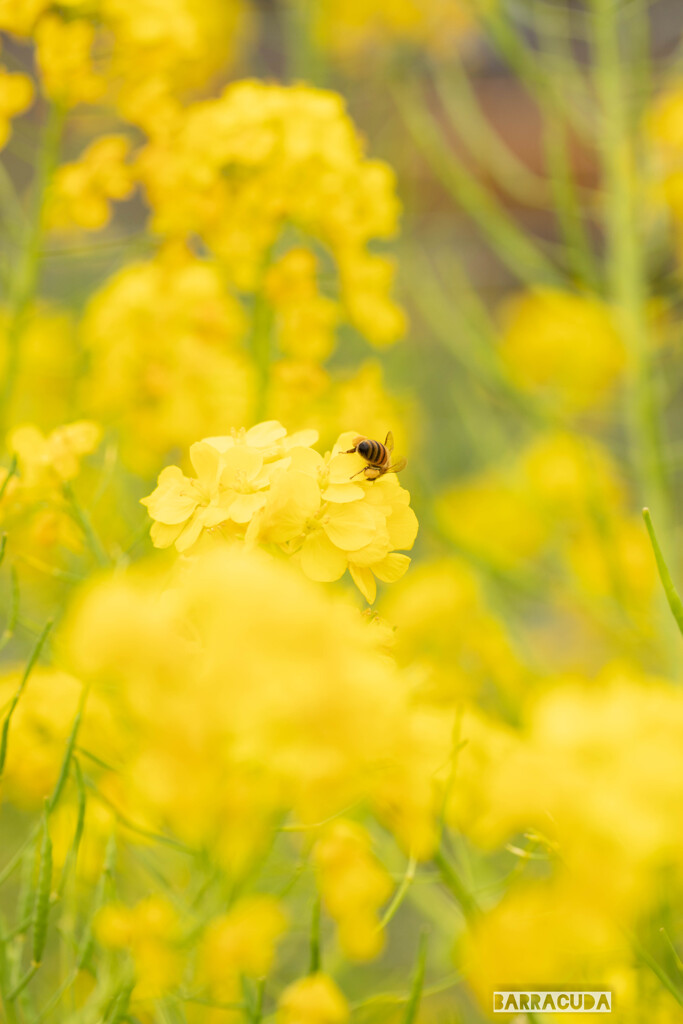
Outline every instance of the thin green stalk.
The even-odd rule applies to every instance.
[[[321,901],[319,897],[315,897],[312,914],[309,959],[309,974],[313,974],[318,973],[321,969],[322,958],[321,955]]]
[[[50,105],[44,130],[43,141],[33,186],[33,201],[31,214],[27,224],[15,277],[8,299],[8,318],[6,330],[7,359],[4,382],[0,395],[0,434],[3,433],[19,369],[21,337],[35,298],[42,254],[47,189],[58,162],[64,119],[64,110],[56,105]]]
[[[679,1004],[683,1007],[683,991],[673,980],[666,971],[653,956],[633,934],[629,934],[629,938],[633,949],[638,959],[652,971],[662,984]]]
[[[516,277],[531,283],[561,283],[561,275],[542,249],[534,243],[510,217],[501,204],[448,147],[441,135],[432,115],[424,104],[419,102],[411,88],[395,82],[393,92],[396,104],[412,138],[440,181],[467,213],[477,224],[499,259]]]
[[[549,199],[547,182],[528,168],[501,139],[483,112],[460,55],[456,52],[449,63],[447,76],[440,65],[433,68],[432,78],[443,108],[455,130],[473,155],[494,179],[497,185],[514,198],[528,206],[545,208]]]
[[[111,561],[92,523],[90,516],[77,500],[70,482],[63,482],[63,492],[68,504],[71,515],[80,528],[91,552],[98,564],[103,567],[109,565]]]
[[[395,894],[377,927],[378,932],[384,930],[393,918],[404,900],[415,877],[417,865],[417,860],[412,854],[408,860],[405,872],[397,889]]]
[[[555,211],[566,244],[569,268],[575,281],[596,291],[600,290],[600,277],[596,259],[587,234],[572,172],[571,157],[567,137],[567,129],[547,103],[540,101],[544,126],[544,142]]]
[[[88,687],[84,686],[79,699],[79,703],[76,715],[66,743],[65,752],[60,769],[59,775],[52,794],[49,801],[49,811],[51,814],[58,802],[68,776],[75,745],[82,718],[82,716],[88,694]]]
[[[658,572],[669,606],[681,633],[683,636],[683,603],[675,587],[656,536],[649,509],[644,508],[642,513],[653,550]]]
[[[18,457],[15,452],[12,456],[11,462],[6,475],[0,485],[0,499],[1,501],[12,478],[16,475],[18,468]]]
[[[595,71],[602,117],[598,133],[605,189],[605,223],[610,295],[628,354],[627,386],[625,398],[625,413],[642,494],[661,516],[666,527],[670,524],[670,501],[654,382],[651,349],[646,312],[648,293],[643,240],[641,236],[638,185],[638,166],[629,98],[629,52],[622,52],[619,10],[612,0],[593,0],[593,29],[596,66]]]
[[[0,639],[0,652],[10,642],[14,634],[18,618],[19,608],[19,590],[18,577],[15,566],[12,565],[10,571],[10,578],[11,598],[10,609],[7,622]]]
[[[41,653],[53,624],[50,619],[43,629],[35,645],[20,681],[19,685],[11,701],[10,706],[2,726],[2,730],[0,738],[0,776],[3,772],[6,759],[10,724],[12,717],[26,686],[32,671]]]
[[[537,52],[529,48],[522,35],[515,29],[514,24],[506,11],[498,4],[492,4],[485,0],[470,0],[471,5],[476,13],[483,28],[492,39],[502,56],[528,90],[532,97],[545,97],[559,117],[566,117],[580,134],[588,137],[592,142],[593,130],[592,112],[584,109],[575,103],[568,102],[563,89],[547,78],[539,61]]]
[[[469,891],[452,864],[447,860],[442,851],[438,850],[434,855],[433,860],[440,873],[442,880],[460,906],[466,919],[470,922],[477,918],[480,913],[480,909],[474,897]]]
[[[16,1008],[13,1001],[10,997],[10,965],[7,954],[8,950],[7,935],[5,929],[5,921],[3,917],[0,917],[0,997],[2,1001],[6,1024],[17,1024],[17,1015]]]
[[[427,931],[423,931],[420,936],[420,940],[416,967],[411,992],[401,1024],[415,1024],[417,1019],[424,986],[428,945]]]
[[[39,967],[39,964],[33,963],[27,970],[14,988],[9,994],[8,998],[11,1002],[15,1001],[20,994],[35,975]]]

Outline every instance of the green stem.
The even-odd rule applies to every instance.
[[[89,513],[79,504],[70,482],[63,482],[63,492],[68,504],[72,517],[79,526],[87,542],[89,548],[97,563],[103,567],[109,565],[111,561],[97,533],[94,528]]]
[[[64,120],[64,110],[56,104],[49,108],[33,189],[33,203],[9,300],[8,320],[6,329],[7,359],[4,384],[0,396],[0,434],[6,428],[10,402],[13,394],[20,363],[20,348],[21,338],[35,298],[42,252],[47,189],[58,161]]]
[[[40,965],[38,964],[32,964],[25,973],[8,997],[9,1001],[15,1001],[19,995],[35,975]]]
[[[313,974],[318,973],[321,969],[321,940],[320,936],[321,918],[321,902],[320,897],[316,897],[313,908],[311,927],[309,969],[309,974]]]
[[[661,429],[658,417],[646,313],[648,294],[643,240],[640,236],[637,183],[638,172],[629,99],[629,63],[621,49],[618,6],[611,0],[593,0],[596,72],[602,119],[598,132],[605,188],[605,224],[607,239],[610,294],[628,355],[626,402],[626,417],[642,492],[663,518],[665,525],[669,524],[669,490],[662,453]]]
[[[494,196],[459,159],[444,141],[432,116],[425,105],[418,100],[410,87],[396,83],[393,90],[395,102],[413,140],[437,177],[464,210],[477,224],[499,259],[517,278],[536,284],[540,281],[561,285],[562,280],[558,270],[540,247],[529,238],[507,213],[501,204]]]
[[[448,74],[439,66],[433,67],[432,76],[436,90],[444,110],[454,129],[476,159],[484,167],[499,187],[524,204],[545,209],[548,199],[547,181],[536,174],[508,147],[495,130],[481,108],[480,103],[463,63],[463,58],[455,52],[449,64]]]
[[[445,857],[440,849],[434,855],[433,860],[441,875],[442,880],[459,904],[466,919],[471,922],[477,918],[481,911],[475,899],[467,888],[452,864]]]
[[[650,969],[678,1003],[683,1007],[683,992],[679,986],[674,982],[666,971],[653,956],[637,938],[634,934],[630,934],[629,937],[634,951],[639,960]]]
[[[4,770],[7,752],[9,731],[12,716],[18,704],[33,669],[40,655],[54,622],[49,620],[43,629],[35,645],[20,681],[19,685],[11,701],[10,706],[2,726],[0,738],[0,776]]]
[[[655,533],[649,509],[644,508],[642,513],[653,550],[659,575],[669,606],[682,635],[683,633],[683,603],[674,585]]]
[[[416,967],[411,992],[403,1019],[402,1024],[414,1024],[418,1017],[419,1009],[423,991],[425,975],[428,944],[427,938],[427,934],[424,930],[420,936],[420,942]]]

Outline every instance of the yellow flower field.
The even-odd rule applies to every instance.
[[[547,1024],[565,1009],[597,1009],[603,992],[618,1024],[668,1024],[683,1019],[683,632],[681,338],[683,312],[683,9],[664,0],[0,0],[0,1023],[18,1024]]]

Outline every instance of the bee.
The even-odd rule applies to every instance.
[[[355,437],[353,447],[344,453],[358,453],[367,463],[354,477],[362,473],[367,480],[374,480],[388,472],[400,472],[406,465],[406,459],[402,458],[390,465],[390,459],[394,447],[393,434],[389,430],[384,443],[361,436]]]

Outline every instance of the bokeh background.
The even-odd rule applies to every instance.
[[[0,991],[8,1024],[51,1019],[78,1022],[476,1022],[489,1020],[494,988],[612,989],[619,1022],[674,1022],[682,1011],[683,707],[679,629],[667,603],[641,510],[648,505],[673,581],[680,580],[682,436],[680,351],[683,202],[683,11],[677,0],[195,0],[1,0],[0,5],[0,238],[3,467],[0,471],[3,838]],[[238,438],[260,465],[286,458],[288,446],[338,452],[339,435],[384,439],[390,429],[407,467],[387,482],[362,484],[362,504],[387,505],[376,536],[357,533],[316,565],[301,547],[321,502],[361,498],[310,494],[300,477],[233,520],[197,518],[221,503],[222,488],[188,451],[203,438]],[[156,484],[168,465],[200,489],[187,515]],[[177,640],[191,625],[206,616],[205,659],[197,664]],[[220,560],[255,539],[277,563]],[[191,519],[203,533],[194,548],[168,530]],[[180,591],[174,614],[157,595],[171,577]],[[246,434],[242,431],[275,419],[289,435]],[[232,712],[254,748],[242,750],[228,725]],[[299,452],[296,472],[328,473]],[[398,478],[420,525],[414,539]],[[241,700],[239,679],[252,680],[252,703]]]

